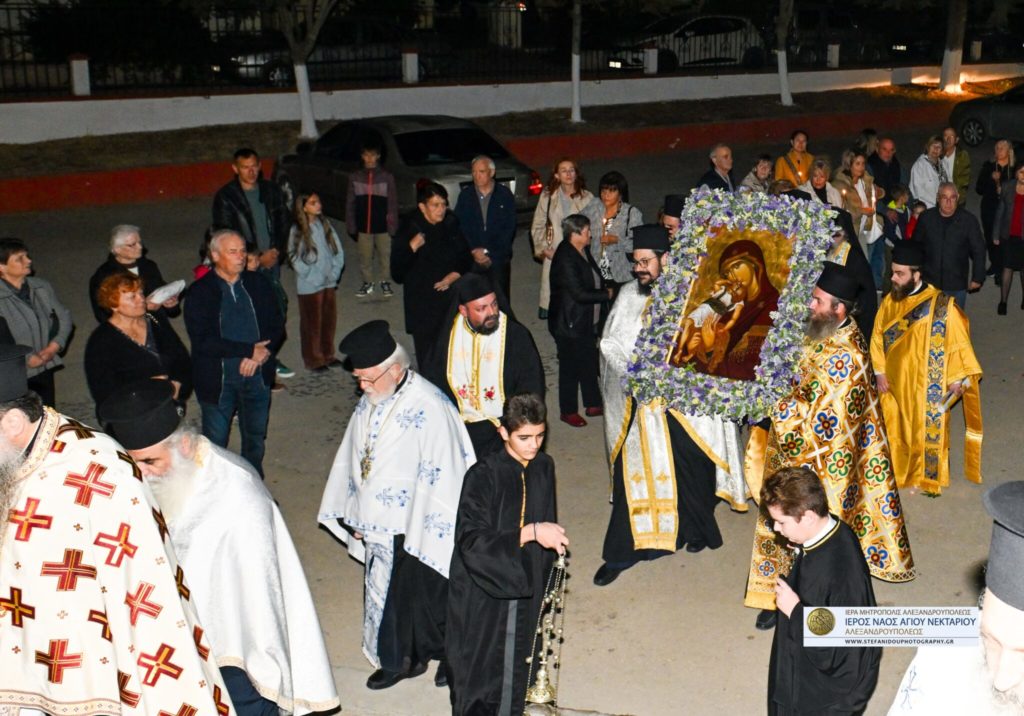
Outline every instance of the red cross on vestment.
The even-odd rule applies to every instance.
[[[106,471],[107,467],[90,461],[84,475],[68,473],[63,484],[76,489],[75,503],[89,508],[94,493],[108,498],[112,496],[116,488],[115,484],[105,483],[100,479]]]
[[[202,645],[203,630],[200,626],[196,625],[193,631],[194,640],[198,653],[204,661],[209,657],[210,649]]]
[[[111,550],[105,561],[109,566],[120,567],[125,556],[132,558],[138,549],[136,545],[129,542],[130,528],[128,524],[121,522],[116,536],[100,532],[94,540],[94,545]]]
[[[130,691],[127,687],[130,682],[131,676],[124,672],[118,670],[118,683],[120,700],[127,705],[133,708],[136,708],[141,698],[139,693]]]
[[[175,580],[179,594],[183,599],[188,600],[190,596],[190,590],[185,583],[185,576],[182,569],[179,565],[176,570]]]
[[[173,664],[170,660],[176,650],[164,642],[153,655],[141,653],[137,661],[138,665],[146,669],[146,674],[141,682],[146,686],[152,687],[156,685],[161,675],[167,675],[176,680],[182,675],[183,668]]]
[[[58,576],[57,591],[72,591],[76,589],[78,578],[96,579],[97,571],[95,567],[82,563],[83,551],[79,550],[65,549],[63,562],[44,562],[40,574],[44,576]]]
[[[195,716],[198,710],[189,704],[183,703],[175,715],[165,711],[159,711],[158,716]]]
[[[49,652],[35,651],[35,663],[46,665],[48,669],[48,681],[57,684],[62,683],[65,668],[82,668],[82,654],[67,654],[68,639],[49,640]]]
[[[102,627],[101,636],[108,641],[112,641],[112,637],[108,619],[105,611],[94,610],[90,610],[87,621],[100,624]]]
[[[5,610],[11,611],[12,615],[12,624],[16,627],[23,628],[23,619],[28,618],[35,619],[35,607],[22,602],[22,589],[12,587],[10,590],[10,595],[9,599],[0,597],[0,611]]]
[[[221,701],[222,692],[219,686],[215,685],[214,687],[213,694],[216,709],[219,716],[228,716],[230,710],[228,706]]]
[[[57,431],[57,436],[69,432],[73,432],[77,438],[81,440],[90,438],[94,436],[94,431],[87,426],[75,420],[65,416],[66,424],[61,426]]]
[[[14,538],[19,541],[29,541],[33,528],[50,529],[52,525],[52,516],[37,513],[40,502],[38,498],[27,498],[25,510],[11,510],[9,518],[10,522],[18,525]]]
[[[135,593],[136,594],[127,593],[124,602],[128,605],[130,612],[130,622],[132,626],[136,625],[139,615],[144,614],[154,618],[158,616],[162,610],[162,605],[148,600],[155,589],[154,585],[144,582],[140,582]]]

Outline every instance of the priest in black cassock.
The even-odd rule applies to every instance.
[[[507,397],[520,393],[532,393],[544,398],[545,380],[540,356],[529,330],[513,318],[503,293],[495,287],[487,275],[470,272],[456,282],[454,301],[437,342],[421,365],[423,375],[444,391],[456,406],[465,424],[478,459],[502,449],[503,443],[498,431],[500,417]]]
[[[768,687],[768,716],[808,716],[812,714],[838,716],[859,714],[866,707],[878,680],[881,649],[876,647],[804,647],[804,610],[816,607],[872,607],[876,605],[870,577],[858,539],[845,523],[829,513],[827,499],[819,478],[807,467],[783,468],[766,479],[761,489],[761,505],[770,515],[776,532],[789,541],[796,554],[790,574],[777,580],[776,603],[780,613],[773,640]]]
[[[833,244],[827,252],[826,261],[844,266],[849,274],[856,279],[858,285],[855,303],[857,310],[853,317],[864,337],[870,340],[878,307],[878,295],[871,268],[853,229],[853,224],[849,212],[833,207],[838,214],[834,222]]]
[[[563,554],[568,544],[564,529],[556,523],[554,462],[541,449],[546,428],[546,408],[538,395],[513,395],[504,406],[500,431],[505,446],[476,463],[466,474],[456,520],[455,547],[450,567],[446,641],[447,668],[454,716],[517,716],[523,713],[532,645],[549,573],[557,554]]]

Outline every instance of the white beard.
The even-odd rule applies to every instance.
[[[176,517],[181,514],[195,490],[199,470],[198,457],[189,458],[182,454],[179,447],[172,447],[171,452],[171,465],[165,475],[158,477],[152,476],[145,479],[150,487],[159,507],[167,522],[173,522]]]

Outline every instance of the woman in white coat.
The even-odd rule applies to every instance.
[[[538,202],[531,226],[531,236],[535,258],[543,261],[539,301],[539,319],[546,319],[550,298],[550,271],[552,256],[563,238],[561,228],[562,220],[571,215],[581,213],[594,197],[585,187],[585,180],[575,161],[569,158],[562,158],[554,166],[547,185]]]

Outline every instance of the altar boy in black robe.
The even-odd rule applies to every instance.
[[[504,405],[500,430],[505,448],[478,461],[465,476],[456,522],[455,546],[450,569],[446,640],[447,670],[454,716],[518,716],[523,713],[531,651],[548,575],[555,559],[569,545],[563,528],[556,523],[554,462],[540,450],[546,429],[546,409],[540,397],[531,393],[511,396]]]
[[[780,613],[773,640],[768,689],[768,712],[770,716],[851,715],[861,713],[866,706],[878,680],[881,649],[876,647],[808,648],[803,645],[804,610],[816,607],[874,607],[875,600],[869,574],[858,539],[846,524],[828,512],[827,501],[820,479],[808,468],[783,468],[764,481],[761,493],[761,506],[772,518],[775,530],[792,544],[797,553],[790,575],[779,579],[776,588],[777,607]]]

